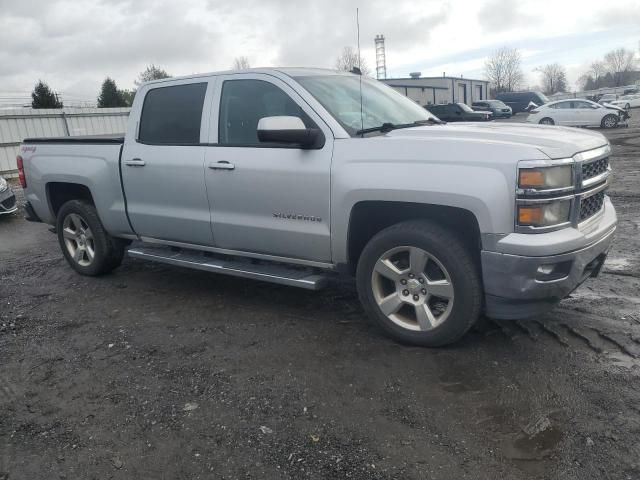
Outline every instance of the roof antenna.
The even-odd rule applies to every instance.
[[[362,87],[362,78],[361,63],[360,40],[359,17],[359,8],[356,8],[357,37],[358,62],[357,72],[353,71],[360,76],[359,81],[360,104],[361,122],[361,130],[365,129],[364,128],[363,106]]]

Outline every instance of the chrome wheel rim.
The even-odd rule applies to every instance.
[[[546,125],[551,125],[553,124],[552,120],[548,119],[544,119],[539,123]]]
[[[604,122],[606,127],[612,128],[615,124],[616,123],[614,118],[610,117],[606,117],[608,118],[605,118],[605,122]]]
[[[90,266],[95,257],[95,243],[93,234],[87,222],[78,214],[73,213],[66,216],[63,222],[63,236],[65,245],[70,256],[78,265],[85,266]]]
[[[411,331],[429,331],[444,323],[450,315],[454,304],[454,287],[447,269],[434,255],[420,248],[411,246],[400,246],[387,251],[375,263],[372,275],[372,287],[374,299],[383,314],[396,325]]]

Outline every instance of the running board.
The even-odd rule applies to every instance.
[[[327,276],[307,267],[299,267],[235,257],[226,257],[196,250],[179,249],[174,247],[139,245],[130,247],[127,252],[130,257],[154,261],[177,266],[263,281],[290,286],[299,287],[311,290],[318,290],[326,286],[328,280]]]

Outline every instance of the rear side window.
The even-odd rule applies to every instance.
[[[157,88],[150,90],[147,94],[144,101],[140,123],[139,134],[139,141],[148,144],[167,144],[194,145],[200,143],[200,132],[202,112],[207,83],[198,83]]]

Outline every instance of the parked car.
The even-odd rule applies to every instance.
[[[630,117],[623,109],[609,105],[603,105],[584,99],[571,99],[552,102],[536,108],[530,112],[526,122],[550,125],[560,125],[582,127],[590,127],[615,128],[621,120],[625,120]]]
[[[0,215],[10,214],[17,211],[17,207],[16,198],[14,193],[11,187],[7,181],[0,175]]]
[[[540,92],[507,92],[503,93],[496,94],[496,99],[501,101],[510,107],[514,115],[518,113],[530,111],[530,104],[535,104],[535,106],[540,106],[549,102],[548,98]]]
[[[506,319],[536,317],[551,308],[588,278],[597,275],[609,250],[618,220],[608,196],[610,145],[601,133],[576,129],[561,132],[536,125],[484,123],[443,124],[423,108],[384,84],[354,74],[320,69],[259,69],[163,79],[143,84],[137,91],[124,137],[26,138],[16,160],[25,194],[27,218],[53,225],[64,257],[80,275],[103,275],[119,266],[125,255],[180,266],[310,289],[321,289],[333,275],[354,276],[361,302],[372,321],[391,337],[406,343],[429,346],[447,345],[462,337],[484,311],[488,317]],[[249,280],[241,287],[248,292],[261,286]],[[220,285],[221,293],[233,287]]]
[[[614,101],[609,102],[609,104],[623,108],[627,110],[633,108],[640,107],[640,95],[625,95]]]
[[[492,115],[490,111],[474,111],[467,105],[463,103],[450,103],[448,104],[426,105],[424,108],[441,120],[449,122],[466,121],[486,121],[491,120]]]
[[[477,101],[472,103],[472,109],[476,111],[488,111],[492,113],[492,118],[510,118],[512,115],[512,109],[501,101],[499,100],[484,100],[482,101]]]
[[[606,103],[609,103],[616,100],[617,99],[617,95],[616,94],[608,93],[609,94],[604,94],[598,97],[597,103],[601,104],[602,105]]]

